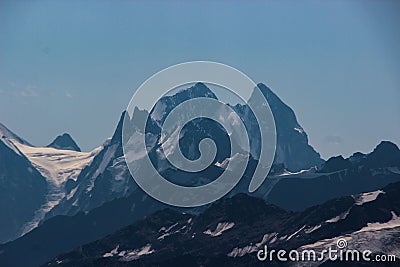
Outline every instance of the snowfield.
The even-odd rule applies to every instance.
[[[23,227],[22,234],[26,233],[37,227],[40,222],[50,210],[60,202],[64,198],[66,194],[64,186],[67,181],[71,179],[75,181],[84,167],[91,163],[93,159],[102,148],[102,147],[97,148],[90,152],[80,152],[69,150],[64,150],[46,147],[35,147],[21,143],[14,139],[8,139],[19,151],[23,153],[37,170],[45,177],[48,184],[48,190],[46,196],[46,201],[35,213],[34,218]]]
[[[102,147],[99,147],[90,152],[80,152],[69,150],[63,150],[46,147],[35,147],[23,144],[17,142],[13,142],[17,147],[31,162],[39,171],[42,175],[52,182],[58,185],[65,183],[69,179],[76,180],[81,170],[91,162],[96,154],[100,151]]]

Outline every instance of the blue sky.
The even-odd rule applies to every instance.
[[[89,150],[99,145],[112,134],[121,113],[127,105],[135,89],[152,74],[174,64],[195,60],[210,60],[228,64],[244,72],[255,81],[265,83],[294,110],[300,123],[309,135],[310,142],[324,158],[339,154],[349,155],[356,151],[369,152],[382,140],[391,140],[400,145],[400,15],[400,3],[395,1],[282,1],[252,2],[238,1],[233,4],[224,1],[208,2],[185,2],[89,1],[0,1],[0,121],[18,134],[36,145],[47,145],[58,134],[69,132],[84,150]]]

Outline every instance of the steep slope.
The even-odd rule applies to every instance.
[[[47,214],[47,218],[57,215],[73,215],[80,211],[88,211],[100,206],[104,203],[114,199],[124,197],[129,195],[138,188],[130,175],[125,162],[122,150],[121,140],[122,126],[124,115],[123,113],[118,124],[115,132],[112,138],[103,144],[91,163],[82,170],[74,181],[70,181],[66,187],[66,195],[59,204]]]
[[[277,138],[277,145],[274,163],[279,164],[283,163],[288,170],[294,172],[310,168],[315,166],[320,167],[323,161],[320,156],[308,142],[308,137],[305,131],[299,123],[293,110],[287,105],[269,88],[261,83],[257,85],[267,100],[275,119]]]
[[[65,193],[67,193],[66,188],[66,184],[75,182],[82,169],[91,162],[100,149],[101,148],[96,149],[91,152],[78,152],[71,150],[63,150],[47,147],[35,147],[22,144],[15,142],[16,147],[26,156],[35,168],[37,170],[46,178],[47,186],[45,197],[45,201],[41,207],[35,211],[35,215],[33,219],[25,224],[22,233],[23,235],[36,227],[44,219],[45,215],[65,197],[71,197]]]
[[[16,238],[21,232],[24,224],[34,218],[35,211],[45,202],[45,193],[47,189],[47,185],[45,179],[18,148],[15,143],[21,142],[28,144],[27,142],[19,138],[4,126],[0,124],[0,215],[0,243]]]
[[[1,122],[0,125],[0,138],[5,139],[18,141],[16,142],[27,145],[31,145],[31,144],[14,133],[10,130],[4,125]]]
[[[67,197],[65,187],[69,183],[75,181],[83,168],[91,162],[93,158],[97,153],[99,149],[96,149],[91,152],[79,152],[71,150],[66,150],[49,147],[35,147],[13,133],[0,123],[1,148],[0,151],[1,166],[0,173],[1,181],[0,194],[4,199],[0,202],[6,207],[0,210],[5,213],[0,216],[1,225],[5,227],[1,227],[0,242],[4,242],[22,235],[28,232],[37,226],[43,219],[47,212],[60,202],[62,198]]]
[[[81,152],[81,150],[74,140],[72,138],[68,133],[64,133],[64,134],[57,136],[55,140],[46,147],[50,147],[64,150],[71,150],[79,152]]]

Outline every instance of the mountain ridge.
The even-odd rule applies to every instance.
[[[15,257],[10,255],[16,255],[22,250],[34,263],[41,264],[64,251],[70,250],[81,245],[101,238],[144,217],[148,217],[153,213],[170,207],[166,205],[160,206],[160,203],[144,194],[141,189],[137,189],[128,196],[111,200],[98,207],[86,212],[80,212],[72,216],[59,215],[48,219],[32,231],[14,241],[0,247],[4,257]],[[326,221],[345,214],[350,205],[359,206],[373,197],[380,198],[380,189],[386,186],[385,182],[400,181],[400,170],[398,174],[388,174],[384,172],[380,175],[375,177],[376,186],[371,190],[362,191],[358,188],[350,188],[353,192],[342,197],[339,193],[334,200],[329,200],[330,195],[322,192],[325,199],[320,199],[307,209],[295,212],[282,209],[282,205],[277,206],[277,201],[271,202],[275,198],[265,198],[261,193],[247,196],[237,190],[227,197],[228,199],[235,196],[239,199],[243,199],[244,204],[248,198],[257,198],[257,202],[250,205],[239,206],[239,202],[231,203],[224,198],[219,200],[226,204],[222,205],[209,205],[205,210],[182,210],[190,215],[206,214],[201,223],[210,230],[210,234],[218,234],[215,230],[219,225],[212,220],[218,219],[220,223],[235,219],[236,223],[247,220],[247,216],[240,215],[243,209],[248,214],[252,214],[252,218],[264,218],[257,215],[260,211],[258,203],[269,201],[269,213],[265,216],[285,216],[285,214],[304,214],[301,216],[292,218],[293,227],[289,228],[283,235],[291,235],[301,227],[302,222],[310,223],[309,232],[318,222],[317,218]],[[267,180],[288,176],[283,181],[289,181],[296,179],[300,182],[304,183],[306,190],[317,191],[312,187],[321,183],[315,179],[324,179],[332,181],[340,186],[338,174],[334,174],[316,173],[308,173],[290,174],[278,167],[275,176],[267,178]],[[288,189],[302,187],[290,184],[282,187],[278,182],[276,194],[286,196]],[[297,179],[295,175],[317,175],[317,178],[312,179],[304,177]],[[391,213],[385,212],[381,218],[385,220],[390,219]],[[54,235],[55,231],[62,233],[63,242],[59,242],[61,235]],[[294,195],[294,205],[299,201],[298,195]],[[332,185],[327,186],[323,184],[322,188],[335,189]],[[325,208],[324,204],[325,200],[331,208]],[[173,213],[181,213],[182,209],[176,209]],[[304,199],[304,192],[300,191],[300,197]],[[239,242],[234,244],[246,246],[248,245]],[[219,228],[230,227],[228,223]],[[373,192],[370,194],[359,194],[362,192]],[[360,178],[365,180],[365,176],[361,174]],[[366,181],[355,180],[361,184]],[[348,180],[353,180],[353,176],[349,176]],[[138,214],[142,214],[144,216],[139,219]],[[0,253],[0,262],[4,259]],[[378,182],[384,182],[382,187]],[[353,214],[347,218],[354,218]],[[338,172],[344,173],[346,169]],[[242,180],[249,179],[245,176]],[[361,222],[357,221],[356,227]],[[15,261],[13,266],[18,266]],[[109,221],[111,217],[115,219]],[[26,266],[25,262],[21,266]]]
[[[17,135],[9,129],[3,124],[0,121],[0,138],[3,138],[14,139],[18,141],[20,143],[28,145],[32,145],[29,142],[23,139]]]
[[[70,249],[85,242],[89,242],[141,218],[167,206],[147,196],[136,184],[132,178],[126,164],[122,148],[123,122],[127,117],[124,111],[118,122],[112,138],[105,142],[97,151],[87,152],[68,151],[68,153],[79,153],[88,162],[62,185],[63,196],[40,222],[38,227],[12,244],[22,244],[30,238],[37,243],[38,231],[47,231],[50,223],[57,225],[67,233],[65,237],[66,247],[56,243],[49,244],[52,248]],[[278,138],[278,159],[273,167],[274,171],[254,195],[289,210],[301,211],[331,198],[382,188],[388,183],[400,180],[397,159],[398,147],[390,142],[379,144],[375,150],[368,154],[355,153],[351,158],[342,160],[350,161],[351,166],[358,166],[362,168],[349,168],[341,166],[329,171],[313,167],[323,163],[319,155],[308,143],[307,135],[299,124],[293,111],[267,87],[261,90],[266,98],[271,101],[271,109],[275,110]],[[150,120],[148,126],[151,131],[146,141],[149,145],[149,154],[158,166],[163,166],[162,173],[166,175],[166,179],[183,177],[183,173],[166,165],[164,159],[159,157],[160,140],[158,126],[155,120]],[[162,101],[171,102],[171,106],[161,110],[160,123],[165,117],[164,111],[170,109],[180,101],[196,95],[215,98],[215,94],[210,94],[205,85],[198,84],[192,88],[193,92],[185,95],[185,90],[179,92],[179,97],[169,96]],[[247,191],[248,184],[258,160],[251,157],[244,177],[231,193],[225,197],[230,197]],[[252,137],[257,132],[247,105],[235,105],[235,109],[247,125]],[[206,180],[224,170],[224,162],[215,162],[208,171],[189,177],[196,182],[200,179]],[[122,206],[120,216],[121,222],[108,225],[101,224],[100,228],[93,227],[101,218],[106,220],[118,209],[118,205]],[[16,154],[41,156],[28,144],[16,146],[7,139]],[[75,223],[72,218],[79,218],[83,228],[76,232],[71,226]],[[134,115],[140,113],[142,117],[150,113],[136,109]],[[209,206],[192,210],[193,213],[201,213]],[[204,129],[204,125],[196,123],[194,129]],[[37,257],[49,257],[43,250]],[[285,162],[298,162],[290,166],[285,166]],[[61,150],[46,148],[58,154]],[[288,195],[294,196],[291,201],[284,198]],[[28,147],[32,152],[24,152],[24,147]],[[298,169],[303,165],[307,170]],[[214,234],[213,225],[209,230]],[[279,122],[279,117],[287,119]],[[143,134],[135,129],[135,134]],[[55,215],[67,215],[75,217],[57,216]],[[63,160],[55,160],[54,162],[63,162]],[[278,107],[284,105],[281,111]],[[187,139],[190,145],[192,139]],[[192,153],[189,157],[196,157]],[[38,168],[37,163],[33,168]],[[304,194],[305,190],[310,193]]]
[[[168,260],[185,255],[195,258],[195,266],[215,266],[203,260],[220,256],[226,262],[240,262],[243,256],[247,263],[261,264],[255,257],[256,252],[266,244],[271,249],[303,249],[310,246],[320,246],[321,240],[328,240],[332,238],[341,237],[349,239],[374,232],[370,225],[375,224],[380,226],[381,231],[387,231],[385,237],[377,238],[376,242],[385,243],[387,238],[395,243],[399,236],[400,222],[397,218],[400,214],[400,199],[396,198],[400,191],[400,182],[386,186],[381,191],[373,192],[374,196],[366,201],[365,196],[372,193],[366,193],[334,199],[300,213],[294,213],[283,210],[260,199],[243,194],[238,194],[233,197],[217,201],[203,213],[196,215],[184,213],[167,209],[155,213],[142,220],[121,229],[106,237],[82,246],[70,252],[60,255],[51,261],[47,266],[64,266],[96,264],[98,266],[123,266],[127,263],[134,265],[152,265],[173,266],[173,263],[167,264]],[[378,246],[372,246],[357,240],[355,245],[373,250],[374,253],[392,253],[395,251]],[[318,266],[319,262],[315,262],[310,266]]]
[[[170,96],[164,96],[158,101],[151,111],[142,111],[136,108],[133,114],[133,118],[129,118],[128,113],[124,112],[121,115],[111,140],[96,157],[90,166],[83,170],[75,183],[69,183],[68,193],[74,192],[70,199],[65,199],[48,214],[47,218],[54,215],[65,214],[72,215],[79,211],[86,211],[98,207],[107,201],[120,197],[125,197],[138,190],[138,186],[134,183],[126,164],[122,148],[123,120],[142,119],[149,114],[146,128],[148,131],[146,137],[149,156],[160,172],[177,172],[166,159],[161,148],[161,143],[166,141],[160,138],[161,130],[159,126],[171,110],[180,103],[194,97],[208,97],[216,99],[216,95],[204,83],[197,83]],[[293,129],[288,138],[282,138],[286,132],[279,133],[284,130],[281,126],[278,130],[278,152],[282,161],[286,158],[293,161],[296,157],[298,163],[297,168],[302,165],[307,168],[323,163],[318,154],[308,145],[306,136]],[[220,153],[215,161],[222,162],[228,153],[225,148],[224,129],[203,120],[187,124],[187,129],[180,139],[180,144],[184,155],[190,158],[196,158],[200,155],[198,149],[192,149],[199,140],[191,133],[200,133],[207,132],[212,134],[205,137],[221,139],[222,143],[217,147]],[[275,100],[275,109],[279,109],[279,105],[285,105],[286,109],[290,110],[290,123],[295,122],[292,128],[300,127],[297,122],[293,111],[281,101]],[[241,106],[243,119],[251,127],[258,130],[252,122],[254,118],[250,116],[246,117],[248,106]],[[145,156],[139,151],[135,155],[135,160],[140,167],[140,159]],[[128,134],[141,136],[140,130],[133,127]],[[291,147],[281,143],[286,141],[294,143]],[[299,152],[294,154],[290,154],[290,150]],[[257,131],[250,130],[250,136]],[[284,125],[285,121],[277,124]],[[304,154],[299,151],[307,150]],[[285,161],[286,165],[289,165],[289,161]],[[312,155],[310,161],[308,155]],[[174,173],[175,177],[180,174]],[[250,142],[256,138],[251,138]]]

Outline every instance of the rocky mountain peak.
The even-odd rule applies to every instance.
[[[77,144],[68,133],[64,133],[64,134],[57,136],[55,140],[46,147],[50,147],[64,150],[71,150],[80,152],[81,150]]]

